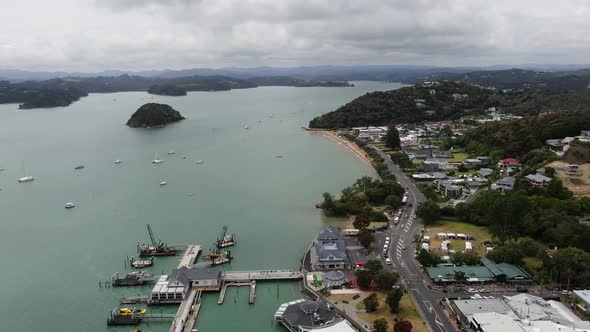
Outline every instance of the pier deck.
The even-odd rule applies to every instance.
[[[180,260],[179,263],[178,268],[185,267],[189,268],[194,266],[196,262],[196,260],[201,250],[201,246],[199,245],[188,245],[183,256]]]
[[[261,271],[225,271],[223,278],[225,282],[235,282],[255,280],[257,281],[272,280],[298,280],[303,278],[303,274],[301,271],[289,270],[269,270],[267,271],[263,270]]]
[[[191,289],[189,294],[185,298],[180,305],[173,321],[170,328],[169,332],[179,332],[188,331],[190,332],[193,328],[199,312],[201,305],[201,294],[202,294],[200,290]]]

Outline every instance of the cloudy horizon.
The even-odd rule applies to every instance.
[[[5,4],[0,15],[0,69],[42,70],[47,71],[157,70],[166,69],[275,66],[282,67],[328,65],[416,65],[439,66],[482,66],[516,64],[587,64],[586,54],[590,54],[590,20],[590,3],[580,0],[553,1],[545,0],[499,1],[491,2],[480,0],[418,0],[409,2],[401,0],[332,1],[294,0],[259,0],[243,1],[221,0],[65,0],[43,1],[24,0]]]

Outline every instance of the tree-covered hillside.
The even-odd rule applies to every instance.
[[[545,141],[549,139],[560,138],[579,135],[581,130],[587,130],[590,126],[590,105],[587,111],[581,110],[577,111],[553,113],[544,115],[526,117],[521,119],[506,121],[494,122],[475,128],[466,134],[460,141],[474,149],[479,144],[492,149],[500,149],[504,151],[506,156],[521,156],[532,150],[545,146]]]

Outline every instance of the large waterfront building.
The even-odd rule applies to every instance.
[[[342,236],[340,229],[334,226],[330,226],[323,230],[313,242],[310,252],[311,266],[312,270],[333,270],[350,269],[352,265],[346,249],[346,243]]]

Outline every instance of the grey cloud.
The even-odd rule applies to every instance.
[[[0,65],[9,68],[65,70],[137,69],[277,65],[354,64],[386,64],[479,65],[534,62],[555,63],[582,63],[590,52],[590,22],[586,19],[590,13],[590,4],[582,0],[568,0],[557,2],[550,0],[491,1],[483,0],[367,0],[363,1],[273,0],[57,0],[33,7],[39,12],[23,26],[22,17],[31,16],[32,0],[24,0],[9,6],[0,15],[0,20],[6,28],[0,32]]]

